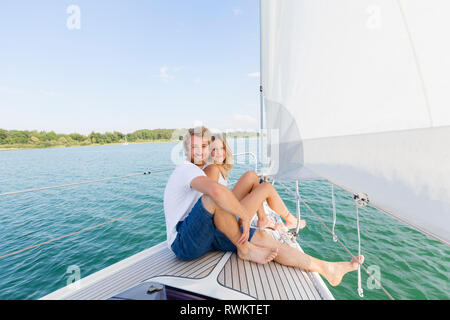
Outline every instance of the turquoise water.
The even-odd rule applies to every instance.
[[[52,190],[0,197],[0,256],[17,250],[154,206],[152,210],[91,230],[38,247],[0,260],[0,299],[37,299],[66,285],[71,273],[67,269],[74,265],[80,267],[81,277],[85,277],[112,264],[161,242],[166,238],[162,201],[165,183],[169,176],[170,172]],[[66,148],[0,151],[0,193],[130,174],[174,167],[169,157],[175,143],[158,143]],[[450,257],[450,248],[400,223],[371,207],[360,209],[360,220],[362,253],[366,256],[365,266],[379,271],[381,285],[396,299],[449,299]],[[351,256],[338,244],[333,242],[331,236],[309,211],[302,205],[302,216],[307,222],[307,228],[303,230],[299,241],[305,252],[316,257],[331,261],[349,260]],[[357,253],[356,217],[353,201],[346,192],[335,189],[337,216],[336,233],[353,254]],[[332,222],[330,186],[323,181],[303,181],[300,185],[303,198],[331,230]],[[345,275],[340,287],[329,287],[336,299],[361,299],[357,293],[357,272]],[[382,290],[374,288],[367,274],[362,270],[362,284],[365,295],[363,299],[388,299]],[[252,161],[243,157],[232,171],[231,181],[253,167]],[[282,188],[277,187],[290,210],[295,213],[295,203],[291,195]],[[245,144],[242,140],[231,145],[236,148],[234,152],[245,152]],[[249,140],[249,150],[256,152],[256,140]],[[287,184],[293,190],[294,184]]]

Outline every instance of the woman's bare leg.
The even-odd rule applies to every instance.
[[[328,262],[315,258],[285,244],[275,240],[272,236],[265,232],[257,229],[250,242],[258,246],[265,247],[276,248],[278,249],[278,253],[274,260],[275,261],[283,265],[300,268],[308,271],[317,272],[325,278],[333,286],[339,285],[344,275],[349,272],[357,270],[358,266],[358,262],[357,257],[348,262]],[[361,256],[361,263],[364,263],[364,256]]]
[[[236,198],[240,201],[248,194],[259,185],[259,178],[255,171],[249,171],[244,173],[239,180],[235,185],[232,191]],[[262,203],[257,211],[258,215],[258,220],[261,218],[267,218]]]
[[[245,196],[239,201],[245,206],[246,206],[249,212],[253,212],[257,211],[260,206],[262,206],[263,201],[266,200],[271,209],[278,213],[285,221],[285,224],[288,229],[296,228],[297,224],[297,218],[291,214],[276,190],[271,183],[263,182],[254,188],[250,193]],[[300,225],[300,229],[304,228],[306,224],[305,220],[301,220]]]
[[[236,198],[240,201],[254,189],[259,186],[259,176],[253,171],[249,171],[243,174],[239,180],[235,185],[232,191]],[[257,211],[258,219],[258,228],[267,228],[276,229],[282,226],[281,225],[277,225],[268,219],[263,206],[262,202]]]

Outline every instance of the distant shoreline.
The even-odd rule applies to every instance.
[[[115,145],[152,143],[175,142],[181,141],[185,133],[186,129],[143,129],[135,131],[131,133],[124,134],[118,131],[101,133],[93,132],[86,136],[78,133],[66,134],[58,134],[52,131],[48,132],[35,130],[31,131],[27,130],[6,130],[0,128],[0,151],[32,149],[53,148],[88,146]],[[255,137],[255,132],[236,131],[227,133],[227,136],[236,138],[245,137]]]
[[[63,145],[65,144],[47,146],[43,145],[39,146],[39,145],[28,144],[20,145],[11,145],[11,147],[4,147],[4,145],[0,145],[0,151],[18,150],[39,149],[59,148],[78,147],[100,146],[117,145],[124,145],[124,142],[116,142],[112,143],[107,143],[101,144],[97,143],[87,144],[81,144]],[[138,141],[128,142],[128,145],[135,144],[140,144],[161,143],[176,142],[180,142],[180,140],[171,140],[162,139],[158,140]],[[257,136],[250,136],[247,138],[257,138]],[[241,139],[245,137],[235,137],[237,139]]]
[[[10,147],[6,147],[0,146],[0,151],[16,150],[39,149],[57,148],[80,147],[98,146],[117,145],[124,145],[124,143],[122,142],[116,142],[118,143],[91,144],[81,145],[83,144],[63,145],[42,146],[30,145],[32,144],[20,145],[18,146],[14,145]],[[179,140],[147,140],[149,141],[128,142],[129,145],[134,144],[145,144],[154,143],[175,142],[179,142]]]

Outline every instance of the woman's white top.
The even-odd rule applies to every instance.
[[[225,179],[219,169],[219,178],[218,183],[223,185],[226,186],[227,186],[228,183],[226,179]],[[202,170],[206,168],[209,164],[207,164],[203,166],[202,169]]]

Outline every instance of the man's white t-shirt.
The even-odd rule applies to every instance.
[[[184,163],[177,166],[172,173],[167,183],[164,194],[164,208],[166,224],[167,238],[167,242],[170,248],[177,235],[176,226],[178,222],[185,219],[198,200],[203,194],[190,186],[191,181],[198,176],[206,176],[202,169],[188,161],[185,161]]]

